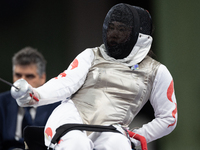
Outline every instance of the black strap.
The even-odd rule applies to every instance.
[[[72,130],[83,130],[87,131],[100,132],[114,132],[121,133],[121,132],[117,130],[114,126],[110,125],[110,126],[92,125],[82,124],[65,124],[61,126],[56,129],[56,133],[53,138],[52,137],[51,143],[55,144],[59,142],[60,138],[68,132]]]

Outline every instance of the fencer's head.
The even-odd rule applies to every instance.
[[[128,56],[132,50],[137,41],[139,33],[148,34],[146,35],[151,35],[152,29],[152,23],[150,14],[144,9],[143,8],[129,5],[127,4],[121,3],[112,7],[107,14],[104,21],[103,26],[103,42],[106,48],[106,52],[109,56],[114,58],[117,59],[122,59]]]

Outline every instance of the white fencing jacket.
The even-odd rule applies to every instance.
[[[140,128],[133,131],[144,136],[149,143],[154,140],[162,137],[168,134],[173,131],[176,125],[177,121],[177,107],[172,76],[168,70],[164,65],[160,64],[157,70],[151,87],[150,94],[148,98],[154,110],[155,118],[150,122],[144,125]],[[66,101],[72,97],[73,101],[73,96],[84,84],[87,77],[89,71],[91,71],[95,57],[94,50],[89,48],[79,54],[65,71],[56,77],[50,80],[42,86],[35,89],[38,92],[40,101],[37,105],[43,105],[63,100]],[[148,48],[150,43],[151,45],[152,39],[148,37],[149,41],[146,39],[144,40],[146,43],[144,47],[140,46],[143,45],[139,39],[135,47],[139,47],[137,52],[130,54],[133,56],[129,56],[128,55],[129,59],[119,60],[115,60],[106,55],[104,45],[96,49],[99,49],[103,58],[108,61],[112,61],[129,67],[133,66],[132,70],[141,68],[137,68],[137,66],[146,56],[149,49],[145,50],[146,46]],[[139,145],[139,141],[133,140],[133,141],[136,146]],[[137,61],[130,61],[135,57]],[[135,112],[135,116],[136,115],[141,108]],[[142,36],[143,38],[147,38],[146,36]],[[138,52],[141,50],[142,54]],[[143,106],[144,104],[140,105]],[[98,114],[101,115],[101,113]],[[123,120],[122,123],[123,126]]]

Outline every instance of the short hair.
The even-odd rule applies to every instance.
[[[14,73],[14,67],[17,65],[24,66],[28,65],[35,64],[37,68],[37,73],[38,73],[40,77],[46,72],[46,61],[42,54],[35,49],[31,47],[26,47],[22,49],[16,53],[14,55],[12,59],[13,71]]]

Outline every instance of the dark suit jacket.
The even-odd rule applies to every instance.
[[[13,99],[9,91],[5,92],[0,94],[0,150],[10,150],[14,148],[24,148],[23,138],[18,141],[15,140],[15,136],[17,119],[17,115],[19,106],[17,104],[15,99]],[[36,115],[34,121],[33,120],[33,125],[38,126],[45,126],[47,120],[50,115],[55,108],[56,107],[61,103],[59,102],[56,103],[37,107]]]

